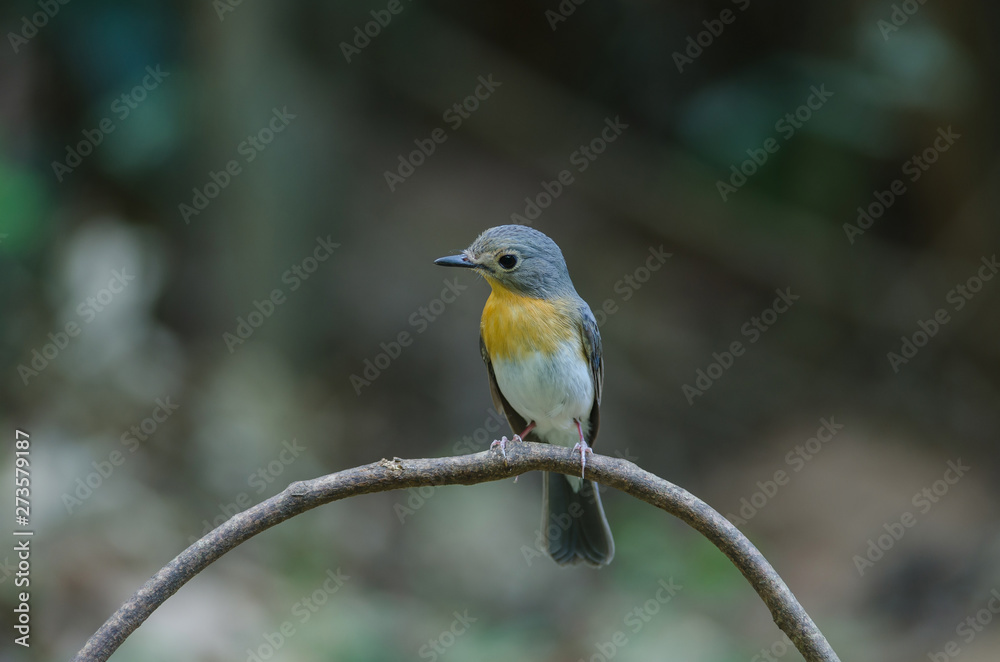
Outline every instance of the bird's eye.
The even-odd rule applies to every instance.
[[[507,254],[502,256],[498,259],[498,263],[503,269],[509,270],[516,266],[517,262],[517,257],[511,254]]]

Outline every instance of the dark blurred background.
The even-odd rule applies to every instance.
[[[738,523],[783,576],[844,660],[997,660],[1000,632],[989,605],[1000,578],[997,494],[1000,351],[997,94],[999,9],[987,2],[555,2],[72,2],[15,0],[0,10],[0,286],[2,435],[32,434],[32,648],[7,645],[15,596],[10,560],[2,565],[3,660],[66,659],[146,579],[212,525],[297,481],[389,457],[445,456],[485,449],[497,434],[476,337],[488,286],[471,274],[438,269],[431,260],[466,247],[485,227],[526,220],[561,244],[577,289],[601,317],[606,373],[598,452],[625,457],[692,491]],[[561,569],[535,552],[540,516],[539,477],[519,481],[367,496],[319,508],[252,539],[201,574],[156,612],[115,654],[119,660],[329,660],[467,659],[732,661],[795,658],[747,582],[709,542],[664,513],[611,490],[604,495],[618,556],[606,570]],[[13,477],[13,452],[4,453],[1,475]],[[664,605],[660,582],[682,586]],[[14,529],[12,508],[4,507],[0,522]]]

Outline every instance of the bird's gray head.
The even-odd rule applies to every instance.
[[[556,243],[542,232],[523,225],[502,225],[485,230],[461,255],[440,258],[434,263],[443,266],[471,268],[484,276],[493,288],[501,287],[521,295],[535,298],[552,299],[576,293],[569,276],[567,267],[561,251]]]

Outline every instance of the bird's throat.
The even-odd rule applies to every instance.
[[[481,321],[481,336],[492,361],[522,358],[530,352],[552,353],[564,343],[572,340],[578,335],[569,315],[569,302],[557,299],[550,300],[527,297],[513,292],[491,278],[487,277],[493,290],[485,305]]]

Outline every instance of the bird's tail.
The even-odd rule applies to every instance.
[[[575,480],[580,486],[578,491],[574,489],[566,475],[545,472],[543,480],[543,532],[546,541],[548,554],[560,565],[568,565],[582,562],[595,567],[607,565],[614,557],[614,541],[602,505],[596,484],[590,481]]]

